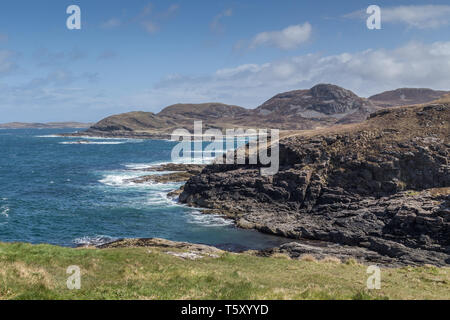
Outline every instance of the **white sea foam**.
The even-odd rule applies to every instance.
[[[218,215],[204,214],[199,211],[196,210],[191,212],[188,215],[188,223],[195,224],[212,227],[218,227],[230,225],[233,225],[233,221],[229,219],[225,219],[224,217]]]
[[[78,136],[65,136],[64,138],[78,139],[89,140],[117,140],[136,141],[141,142],[145,140],[138,138],[122,138],[116,137],[118,138],[110,137],[105,137],[89,136],[85,136],[82,135]]]
[[[0,216],[3,216],[7,218],[9,217],[10,208],[5,205],[3,206],[1,206],[0,209]]]
[[[148,181],[143,183],[136,183],[128,180],[138,178],[143,176],[164,174],[172,172],[156,172],[134,171],[111,171],[103,174],[103,178],[98,181],[103,184],[108,186],[119,187],[132,187],[143,188],[147,189],[151,191],[165,191],[169,192],[177,188],[182,184],[178,183],[160,183]]]
[[[126,141],[110,141],[92,142],[83,142],[81,143],[77,141],[67,141],[65,142],[61,142],[58,144],[69,145],[116,145],[130,143]]]
[[[233,221],[218,215],[202,214],[199,210],[191,208],[179,203],[175,200],[168,196],[168,192],[175,190],[181,186],[181,183],[154,183],[150,182],[144,183],[134,183],[126,180],[141,177],[143,172],[137,171],[115,171],[104,175],[103,179],[99,180],[99,182],[105,185],[120,188],[142,188],[149,193],[146,196],[134,203],[134,206],[143,207],[182,207],[186,208],[186,218],[188,223],[210,227],[219,227],[232,225]],[[162,172],[156,172],[153,174],[159,174]],[[148,175],[149,171],[144,173]],[[144,167],[147,168],[148,164]]]
[[[164,205],[168,207],[178,206],[182,206],[172,199],[168,197],[168,193],[166,192],[156,192],[154,193],[149,195],[147,200],[146,203],[150,205]]]
[[[116,240],[118,240],[119,239],[114,237],[103,235],[97,235],[95,236],[86,236],[72,240],[74,241],[72,242],[78,246],[81,246],[92,245],[96,246],[112,242]]]
[[[123,164],[127,169],[134,170],[148,170],[155,167],[160,166],[171,164],[209,164],[213,162],[216,158],[217,157],[204,157],[203,159],[199,158],[189,159],[181,159],[177,161],[162,161],[147,163],[129,163]]]
[[[216,215],[203,214],[198,210],[190,208],[169,197],[168,193],[180,187],[183,183],[154,183],[150,182],[142,183],[134,183],[128,180],[138,178],[147,175],[161,175],[171,172],[144,171],[156,166],[173,163],[170,161],[159,161],[161,162],[143,163],[129,163],[123,165],[129,170],[121,170],[104,172],[103,178],[98,181],[107,186],[122,188],[137,187],[145,189],[148,193],[143,199],[134,204],[139,206],[158,207],[185,207],[186,218],[188,223],[193,224],[211,227],[220,227],[232,225],[233,221],[226,219],[222,216]],[[215,160],[215,157],[210,157],[209,161]],[[184,162],[188,164],[193,162]]]
[[[94,140],[141,140],[143,139],[127,138],[116,138],[104,137],[84,136],[64,136],[53,134],[50,134],[46,135],[37,135],[33,137],[40,138],[56,138],[75,139]]]
[[[112,186],[133,186],[138,184],[126,180],[136,178],[140,176],[139,174],[134,174],[127,172],[118,172],[116,173],[106,174],[99,182],[105,185]]]
[[[61,138],[61,136],[55,135],[38,135],[33,137],[40,138]]]
[[[196,156],[189,158],[181,158],[176,161],[168,162],[166,163],[185,164],[211,164],[217,157],[211,156],[213,157],[194,157]]]
[[[102,137],[80,136],[72,136],[74,137],[67,136],[63,136],[52,134],[47,135],[38,135],[34,137],[39,138],[61,138],[73,140],[75,139],[78,141],[68,141],[60,142],[60,144],[84,144],[112,145],[130,143],[141,143],[145,140],[134,138],[114,138]],[[87,140],[80,143],[79,141],[80,139]]]

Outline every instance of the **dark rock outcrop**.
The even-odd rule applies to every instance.
[[[438,104],[425,106],[383,110],[371,115],[370,119],[363,124],[351,125],[342,128],[322,130],[310,135],[298,135],[280,141],[280,171],[273,176],[260,176],[258,166],[242,165],[210,165],[199,174],[189,179],[179,200],[192,205],[216,210],[235,219],[239,227],[248,228],[295,239],[319,240],[351,247],[359,252],[356,256],[362,260],[393,264],[423,264],[450,265],[450,104]]]
[[[153,174],[125,180],[127,182],[138,183],[144,183],[148,182],[157,183],[180,182],[184,182],[194,175],[199,174],[203,169],[206,165],[194,164],[183,164],[169,163],[142,169],[135,169],[141,171],[148,171],[156,173],[163,172],[170,172],[163,174]],[[174,192],[170,194],[178,194],[178,192]]]

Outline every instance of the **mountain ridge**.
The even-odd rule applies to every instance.
[[[193,131],[194,121],[203,121],[204,129],[213,128],[223,130],[230,128],[269,128],[284,130],[308,130],[342,124],[358,123],[363,121],[372,113],[382,108],[397,106],[396,102],[401,94],[407,91],[409,99],[401,101],[418,102],[429,102],[443,96],[444,91],[436,91],[429,89],[421,89],[407,88],[384,92],[366,99],[358,96],[350,90],[331,84],[319,84],[309,89],[295,90],[282,93],[276,95],[254,109],[248,109],[238,106],[215,102],[195,104],[185,104],[181,103],[168,106],[158,113],[139,111],[129,112],[111,116],[101,120],[92,126],[86,131],[78,134],[82,134],[102,136],[116,136],[147,138],[168,138],[175,129],[182,128]]]

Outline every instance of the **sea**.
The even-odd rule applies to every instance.
[[[151,238],[156,237],[171,240],[206,244],[233,251],[271,248],[286,241],[281,238],[253,231],[236,228],[231,220],[215,215],[203,215],[199,209],[187,207],[168,197],[168,193],[179,188],[183,183],[152,183],[136,184],[126,180],[140,176],[165,173],[148,171],[155,166],[171,162],[171,152],[177,142],[161,140],[120,139],[60,137],[60,133],[75,132],[75,129],[0,129],[0,242],[23,242],[37,244],[49,244],[71,247],[102,244],[123,238]],[[200,159],[204,164],[213,159]]]

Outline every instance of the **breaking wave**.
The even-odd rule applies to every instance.
[[[208,214],[204,214],[199,211],[196,210],[191,212],[188,215],[188,223],[195,224],[197,224],[205,226],[214,227],[229,226],[234,224],[234,222],[230,219],[225,219],[224,217],[217,215]]]
[[[61,142],[58,144],[71,145],[116,145],[129,143],[131,142],[125,141],[110,141],[92,142],[85,142],[81,143],[76,141],[67,141],[65,142]]]

